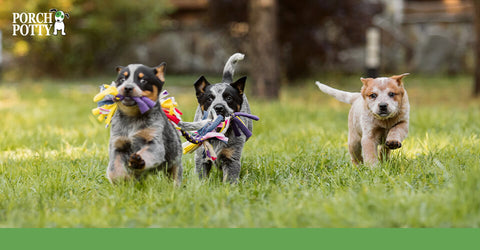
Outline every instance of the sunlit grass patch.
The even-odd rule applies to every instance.
[[[478,162],[480,154],[479,100],[471,99],[469,93],[471,82],[470,77],[420,77],[412,75],[405,79],[412,106],[410,132],[401,149],[393,151],[390,159],[374,169],[365,165],[355,166],[350,163],[347,142],[347,119],[349,107],[320,92],[314,84],[316,80],[350,91],[359,90],[361,86],[358,77],[333,75],[304,80],[282,88],[280,100],[271,102],[250,97],[252,112],[261,118],[254,126],[253,137],[246,143],[243,155],[241,177],[237,185],[222,184],[220,171],[213,169],[210,179],[200,181],[194,171],[193,154],[183,156],[184,180],[180,188],[176,188],[171,180],[161,173],[150,176],[141,182],[129,182],[113,187],[104,176],[108,159],[108,145],[109,131],[90,114],[95,105],[92,100],[101,83],[109,83],[111,79],[74,80],[65,82],[46,80],[0,85],[0,94],[0,227],[478,227],[480,223],[479,201],[480,169]],[[192,120],[197,106],[192,85],[198,76],[169,76],[165,87],[177,100],[186,120]]]

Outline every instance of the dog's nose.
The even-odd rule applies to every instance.
[[[224,106],[219,104],[214,106],[214,110],[215,110],[217,114],[223,114],[225,110]]]
[[[125,86],[124,89],[125,93],[129,93],[133,91],[133,86]]]
[[[379,106],[380,110],[386,110],[388,106],[388,104],[386,103],[380,103]]]

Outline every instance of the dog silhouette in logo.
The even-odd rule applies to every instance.
[[[65,17],[69,18],[69,14],[67,13],[62,12],[64,11],[54,9],[50,9],[50,12],[55,12],[55,19],[54,30],[53,35],[57,35],[57,30],[59,30],[61,31],[61,35],[66,35],[65,30],[65,26],[63,22],[63,21]]]

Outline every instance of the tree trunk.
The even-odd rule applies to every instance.
[[[249,24],[250,28],[249,35],[250,46],[249,47],[250,51],[247,55],[250,63],[250,75],[253,79],[252,83],[253,95],[258,97],[270,99],[278,98],[280,86],[280,76],[277,37],[277,4],[276,0],[249,0]]]
[[[473,0],[474,10],[474,23],[476,35],[475,52],[475,60],[476,64],[475,68],[474,85],[473,95],[477,97],[480,96],[480,0]]]

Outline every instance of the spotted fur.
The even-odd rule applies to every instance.
[[[219,115],[226,117],[235,112],[239,112],[251,113],[247,98],[244,92],[246,77],[233,81],[234,67],[237,61],[243,59],[243,54],[238,53],[231,56],[224,68],[223,78],[222,83],[210,84],[204,76],[200,77],[194,84],[197,100],[199,104],[194,119],[196,121],[201,121],[204,113],[206,110],[209,119],[214,119]],[[243,135],[238,137],[234,135],[234,131],[230,128],[225,134],[228,139],[228,143],[224,143],[217,140],[209,140],[218,156],[215,162],[203,156],[203,150],[197,150],[195,156],[196,171],[201,179],[209,176],[210,170],[214,164],[223,172],[223,180],[232,183],[236,183],[239,179],[241,168],[240,158],[247,138]],[[251,130],[253,125],[251,119],[245,119],[246,126]]]

